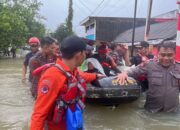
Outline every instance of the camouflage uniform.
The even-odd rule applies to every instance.
[[[53,56],[49,57],[51,56],[48,57],[43,55],[42,52],[39,52],[37,53],[31,58],[29,63],[30,73],[32,75],[32,72],[39,67],[48,63],[52,63],[56,61],[55,55],[53,58]],[[35,97],[37,96],[37,90],[38,82],[40,78],[41,74],[34,76],[32,76],[32,81],[30,82],[32,82],[31,89],[32,96]]]
[[[136,77],[142,74],[146,74],[149,82],[149,88],[147,92],[146,102],[145,105],[145,109],[146,109],[151,112],[156,112],[160,111],[173,112],[178,110],[179,102],[179,91],[180,83],[179,85],[180,73],[180,64],[174,64],[167,68],[164,67],[157,62],[153,62],[153,61],[148,63],[143,66],[138,66],[128,71],[128,76]]]

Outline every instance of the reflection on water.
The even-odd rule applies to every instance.
[[[0,60],[0,84],[1,82],[0,88],[1,86],[0,93],[0,130],[28,130],[28,124],[30,117],[30,113],[31,115],[33,101],[30,95],[27,85],[21,83],[21,75],[22,69],[21,71],[22,64],[22,60],[4,59],[2,60]]]
[[[126,104],[121,104],[117,107],[101,106],[97,105],[93,105],[87,104],[87,106],[84,114],[85,120],[85,126],[86,130],[180,130],[180,113],[165,113],[151,114],[147,112],[143,109],[144,99],[144,95],[140,99],[135,102]],[[21,80],[21,73],[22,59],[15,60],[11,59],[1,59],[0,62],[0,121],[0,130],[28,130],[28,126],[32,110],[33,104],[33,100],[30,94],[29,89],[27,83],[22,85]]]
[[[141,99],[135,102],[126,104],[122,104],[117,107],[118,108],[108,107],[98,106],[92,105],[87,107],[86,112],[85,119],[86,117],[86,128],[89,130],[180,130],[180,123],[179,125],[180,119],[180,113],[172,114],[163,113],[153,114],[146,112],[143,108],[143,104],[140,104],[141,102],[144,98],[141,98]]]

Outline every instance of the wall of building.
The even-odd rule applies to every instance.
[[[85,25],[85,32],[86,38],[92,40],[96,40],[96,30],[95,32],[96,28],[96,24],[95,20],[90,20],[92,21],[88,21]]]

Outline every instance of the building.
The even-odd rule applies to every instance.
[[[127,18],[123,17],[119,18],[113,17],[88,17],[80,23],[83,26],[85,26],[85,30],[86,36],[85,36],[87,39],[99,41],[111,42],[118,35],[129,29],[131,29],[133,26],[133,18]],[[137,27],[145,25],[146,18],[137,18],[136,23],[136,25]]]
[[[92,40],[110,42],[121,42],[119,43],[126,42],[131,42],[132,37],[133,19],[134,18],[119,17],[121,18],[115,17],[92,17],[90,16],[82,21],[80,24],[85,27],[85,38]],[[175,27],[177,16],[177,10],[174,10],[169,12],[153,17],[151,20],[150,39],[165,38],[169,37],[166,34],[165,36],[166,31],[164,30],[166,30],[165,26],[170,26],[171,27],[171,32],[167,32],[167,34],[172,33],[173,36],[175,31]],[[136,26],[135,41],[140,41],[144,40],[144,36],[145,24],[146,19],[144,18],[137,18],[136,22]],[[157,35],[156,32],[157,30],[161,30],[162,33],[164,33],[163,35],[159,34]],[[167,27],[167,31],[168,30],[170,29]],[[156,37],[154,36],[159,36],[161,37]],[[155,24],[157,25],[152,25]]]
[[[176,38],[177,28],[177,15],[178,11],[177,10],[173,10],[173,11],[168,12],[154,17],[150,20],[155,22],[151,22],[149,35],[148,40],[149,41],[153,44],[157,44],[158,42],[163,40],[164,39],[170,38],[174,39]],[[133,29],[132,28],[128,30],[127,30],[122,33],[121,33],[111,42],[120,43],[127,43],[131,44],[132,40],[132,33]],[[144,40],[145,28],[145,26],[140,26],[142,27],[136,27],[135,32],[135,40],[134,38],[135,43],[139,42]]]
[[[169,20],[165,22],[161,22],[153,24],[150,25],[150,30],[148,40],[151,41],[153,42],[151,43],[157,44],[155,43],[164,39],[170,38],[174,39],[176,38],[177,30],[177,20],[173,19],[175,20],[170,20],[169,22]],[[117,36],[112,42],[117,43],[129,43],[131,46],[132,39],[131,41],[132,37],[132,33],[133,31],[134,30],[130,29],[122,33]],[[144,41],[145,27],[146,26],[140,26],[142,27],[137,27],[135,31],[135,36],[134,41],[137,42]]]
[[[98,45],[98,41],[108,42],[129,44],[130,47],[132,44],[133,21],[133,18],[127,18],[123,17],[119,18],[111,17],[88,17],[88,18],[82,21],[80,25],[85,26],[86,38],[88,39],[95,40]],[[153,44],[157,44],[161,42],[163,39],[172,38],[170,39],[175,39],[176,38],[177,30],[177,16],[178,10],[174,10],[151,18],[151,22],[149,35],[148,39],[149,43]],[[138,18],[137,17],[136,22],[134,45],[139,44],[140,41],[144,41],[145,27],[146,18]]]

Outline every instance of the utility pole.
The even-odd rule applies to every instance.
[[[178,11],[177,16],[178,14],[177,19],[178,17],[177,24],[177,32],[176,45],[176,62],[179,63],[180,63],[180,0],[177,0],[178,7]]]
[[[153,0],[149,0],[148,5],[148,9],[146,21],[145,30],[144,40],[147,41],[148,41],[149,33],[150,29],[150,25],[151,13]]]
[[[132,45],[131,52],[131,56],[133,56],[134,47],[134,43],[135,33],[136,22],[136,18],[137,6],[137,0],[135,0],[134,14],[133,27],[132,40]]]

